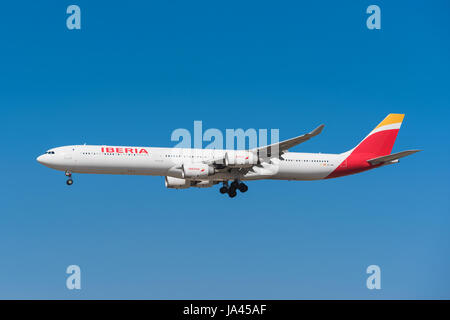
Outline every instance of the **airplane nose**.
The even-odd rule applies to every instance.
[[[44,164],[44,155],[41,155],[36,158],[36,159],[39,163]]]

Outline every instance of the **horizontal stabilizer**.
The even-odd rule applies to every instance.
[[[408,151],[403,151],[401,152],[375,158],[367,160],[371,165],[376,165],[382,163],[390,162],[408,156],[417,152],[421,151],[423,150],[406,150]]]

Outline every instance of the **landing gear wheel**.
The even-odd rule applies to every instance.
[[[242,183],[240,183],[238,188],[240,192],[244,193],[248,190],[248,186],[246,184]]]
[[[70,177],[66,182],[66,184],[70,186],[71,185],[73,184],[73,181]]]
[[[228,194],[230,198],[234,198],[237,194],[236,189],[232,188],[231,187],[228,191]]]
[[[219,190],[221,194],[224,194],[228,192],[228,188],[225,186],[224,186],[219,189]]]
[[[239,182],[235,180],[235,181],[232,182],[231,185],[232,188],[237,189],[239,186]]]

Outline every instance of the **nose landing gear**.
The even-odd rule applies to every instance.
[[[66,178],[67,176],[68,178],[66,182],[66,184],[70,186],[71,185],[73,184],[72,175],[70,171],[66,171],[65,174]]]

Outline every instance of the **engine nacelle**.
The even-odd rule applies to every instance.
[[[187,179],[204,177],[215,174],[215,170],[213,167],[206,164],[201,163],[197,164],[193,163],[189,163],[187,164],[183,164],[182,169],[182,174],[183,178]]]
[[[248,151],[240,150],[228,150],[225,155],[225,165],[231,167],[250,167],[255,165],[258,164],[258,155]]]
[[[165,179],[165,185],[167,188],[180,189],[185,189],[190,187],[190,182],[184,179],[176,178],[168,176],[166,176]]]

